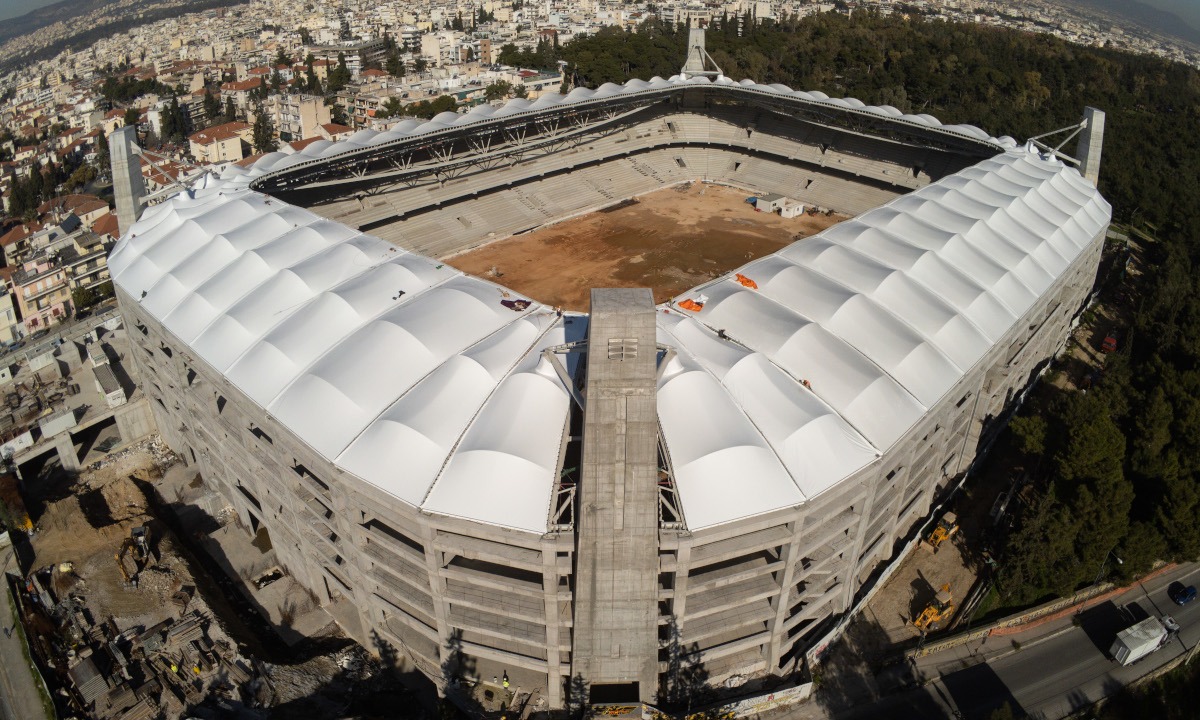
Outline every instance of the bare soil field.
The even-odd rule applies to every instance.
[[[688,289],[844,220],[846,215],[804,215],[789,219],[757,211],[745,202],[748,192],[718,185],[692,183],[655,191],[622,205],[592,213],[503,240],[449,259],[449,263],[467,273],[492,280],[543,303],[569,310],[587,311],[592,287],[651,287],[657,304]]]

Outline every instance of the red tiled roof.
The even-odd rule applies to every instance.
[[[225,83],[221,85],[221,90],[233,92],[253,90],[263,85],[263,80],[259,76],[245,80]]]
[[[237,136],[240,132],[251,128],[251,124],[240,122],[230,122],[208,128],[208,129],[200,131],[189,136],[189,140],[202,145],[206,145],[231,138]]]
[[[328,123],[321,126],[325,131],[331,135],[339,134],[353,131],[353,128],[344,125],[333,123]]]
[[[83,215],[108,206],[106,202],[93,195],[85,194],[68,194],[43,203],[37,209],[39,215],[48,213],[57,208],[64,212],[73,212],[78,215]]]
[[[119,228],[117,216],[112,211],[98,218],[93,224],[92,231],[98,235],[108,235],[114,238],[119,237]]]
[[[325,138],[318,136],[298,140],[290,143],[290,147],[294,150],[298,152],[315,142],[325,140]]]
[[[0,247],[5,247],[18,242],[43,229],[43,225],[39,223],[35,222],[28,225],[23,224],[15,226],[0,238]]]
[[[235,162],[235,165],[242,167],[247,168],[260,158],[264,156],[267,153],[258,153],[253,155],[252,155]]]

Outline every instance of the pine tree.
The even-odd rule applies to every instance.
[[[211,122],[216,119],[221,113],[221,108],[219,100],[215,93],[205,92],[203,104],[206,119]]]
[[[256,109],[252,132],[253,144],[254,149],[260,153],[272,152],[277,149],[277,142],[275,138],[275,133],[272,121],[260,104]]]
[[[232,96],[229,96],[226,100],[224,114],[227,122],[233,122],[237,120],[238,116],[238,112]]]

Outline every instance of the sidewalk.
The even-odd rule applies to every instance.
[[[8,720],[30,720],[47,717],[42,695],[37,686],[37,682],[26,658],[23,634],[13,626],[15,615],[7,580],[0,590],[0,622],[6,632],[0,634],[0,710]],[[6,573],[12,565],[13,551],[11,546],[0,550],[4,559],[0,574]]]

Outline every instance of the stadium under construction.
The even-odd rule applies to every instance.
[[[266,528],[281,560],[365,646],[394,645],[402,662],[442,684],[462,675],[507,677],[562,707],[574,677],[597,700],[657,702],[669,697],[681,664],[701,665],[711,685],[797,670],[890,566],[1037,374],[1062,347],[1094,281],[1111,210],[1094,185],[1103,115],[1089,109],[1075,163],[1054,149],[861,102],[728,79],[691,62],[680,75],[481,107],[262,157],[248,167],[229,166],[143,213],[109,259],[140,377],[163,438],[227,499],[250,529]],[[443,263],[455,253],[673,184],[698,181],[778,194],[852,215],[850,219],[655,306],[645,289],[595,289],[590,314],[564,312]]]

